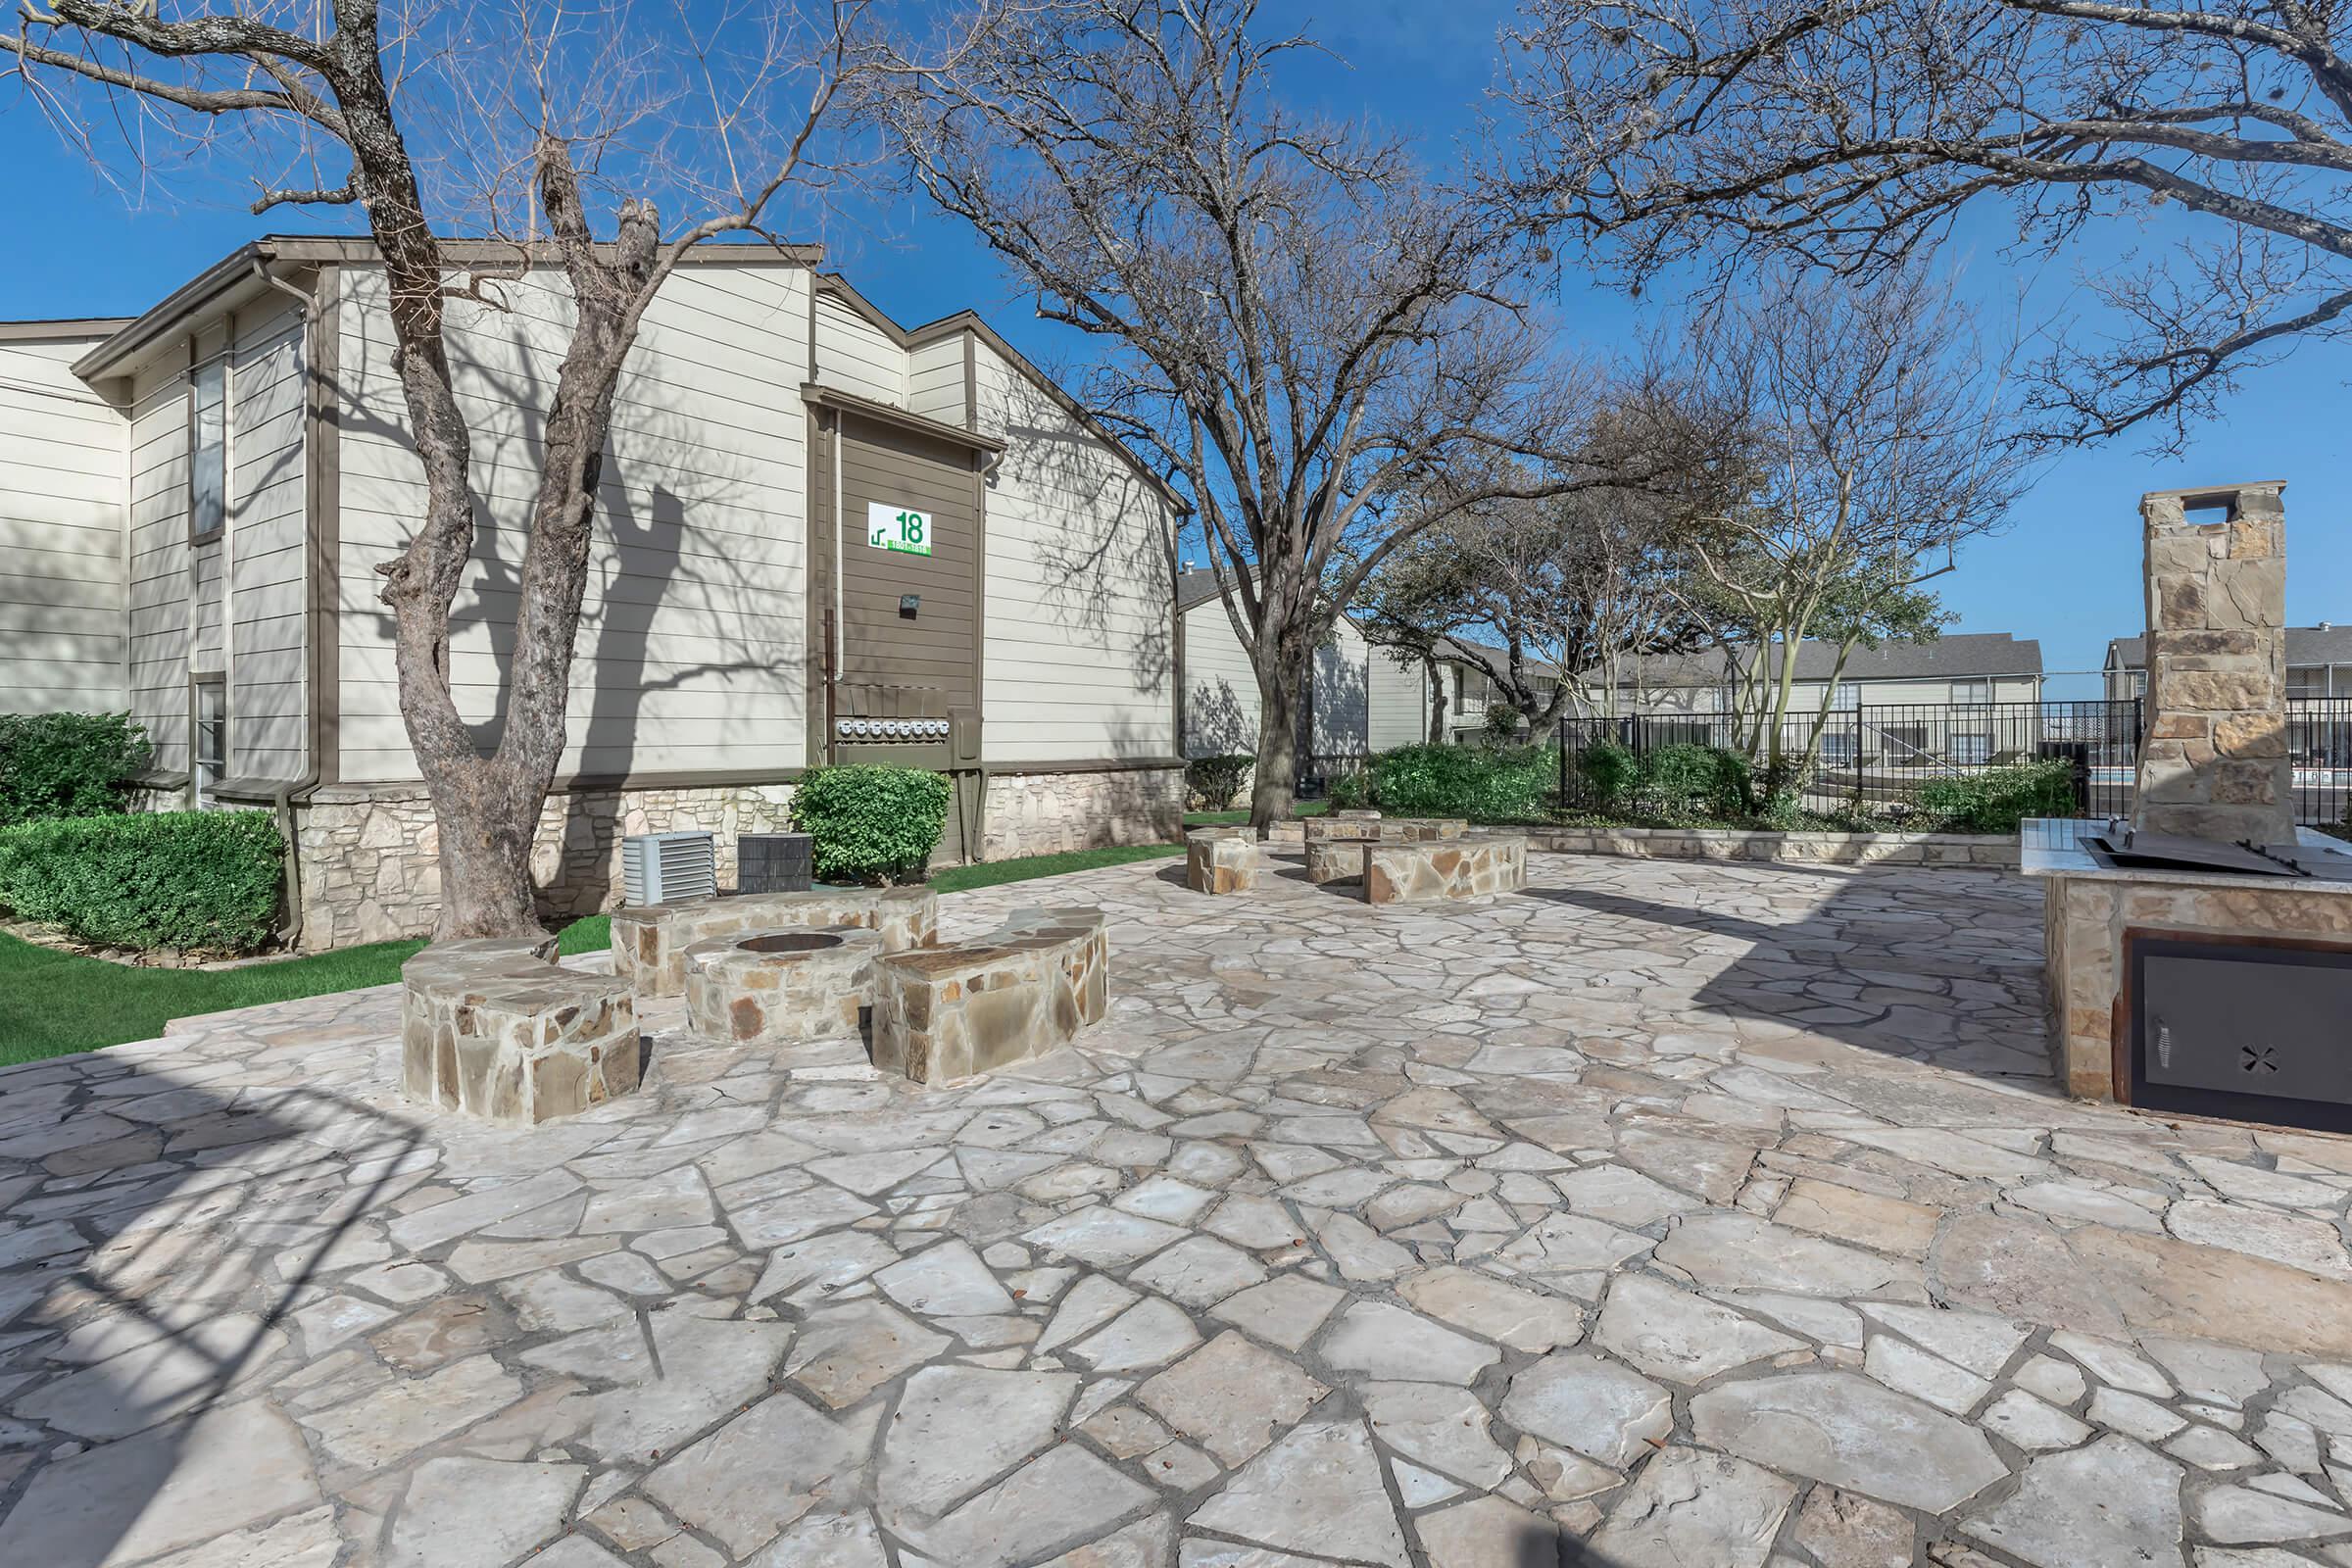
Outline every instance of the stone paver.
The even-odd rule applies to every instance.
[[[1104,908],[1115,963],[1106,1018],[1066,1049],[986,1078],[925,1089],[872,1069],[857,1041],[686,1046],[680,1000],[651,999],[642,1092],[539,1128],[496,1128],[426,1112],[398,1096],[398,993],[386,989],[188,1021],[164,1041],[0,1072],[0,1563],[62,1568],[1532,1568],[1569,1562],[1818,1568],[2282,1568],[2352,1564],[2352,1141],[2144,1117],[2056,1097],[2043,1066],[2038,892],[2009,876],[1535,857],[1523,893],[1396,910],[1311,887],[1275,856],[1253,889],[1210,903],[1152,863],[1071,877],[1047,896]],[[1021,885],[940,902],[950,940],[989,929],[1041,893]]]

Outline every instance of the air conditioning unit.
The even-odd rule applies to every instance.
[[[777,833],[769,834],[740,834],[737,839],[737,892],[745,894],[809,892],[812,885],[812,837],[802,833]]]
[[[624,901],[630,907],[680,903],[716,895],[714,835],[708,831],[677,831],[623,837]]]

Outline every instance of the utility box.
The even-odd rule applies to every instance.
[[[714,835],[708,831],[677,831],[625,837],[623,841],[624,899],[627,906],[637,907],[710,898],[716,894]]]
[[[812,836],[803,833],[740,834],[737,840],[737,892],[744,894],[808,892],[812,886]]]

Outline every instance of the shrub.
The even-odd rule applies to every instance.
[[[1497,746],[1509,746],[1515,743],[1520,732],[1522,715],[1517,709],[1500,702],[1490,702],[1485,711],[1483,720],[1486,737],[1490,744]]]
[[[1372,790],[1383,811],[1405,816],[1446,816],[1497,822],[1542,820],[1557,780],[1558,753],[1551,748],[1516,747],[1494,749],[1420,744],[1398,748],[1374,759]]]
[[[204,952],[248,953],[269,940],[278,909],[283,872],[283,842],[272,812],[256,810],[141,813],[44,820],[0,829],[0,904],[20,917],[56,926],[82,943],[143,951],[168,948]]]
[[[1330,808],[1334,810],[1348,810],[1362,809],[1376,805],[1374,773],[1367,767],[1338,774],[1330,780],[1327,793]]]
[[[813,770],[803,778],[790,803],[791,825],[812,836],[812,870],[819,879],[892,882],[919,878],[942,834],[952,787],[944,775],[922,769],[870,764],[848,764]]]
[[[1979,833],[2010,833],[2018,831],[2020,821],[2031,816],[2072,816],[2079,808],[2072,762],[2054,759],[1933,779],[1919,790],[1919,808],[1939,827]]]
[[[148,765],[153,751],[142,728],[124,713],[52,713],[0,715],[0,827],[37,820],[122,813],[130,781]]]
[[[1188,789],[1203,809],[1222,810],[1231,808],[1249,779],[1254,763],[1254,757],[1245,753],[1199,758],[1188,763],[1186,774]]]
[[[1592,805],[1603,809],[1618,809],[1628,805],[1641,776],[1640,759],[1628,748],[1614,741],[1598,740],[1584,747],[1576,756],[1577,769],[1584,780]]]
[[[1661,815],[1689,819],[1703,818],[1728,821],[1742,817],[1749,808],[1750,770],[1744,756],[1722,749],[1690,744],[1663,747],[1640,759],[1640,794]]]

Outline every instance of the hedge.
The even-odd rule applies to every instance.
[[[54,926],[82,943],[143,951],[162,949],[239,954],[255,951],[269,941],[279,907],[285,848],[272,812],[255,810],[158,812],[36,821],[0,830],[0,906],[22,918]]]
[[[789,810],[793,827],[812,836],[812,872],[822,880],[858,882],[918,880],[942,836],[952,791],[946,776],[928,770],[873,764],[846,764],[809,771],[795,791]]]
[[[1480,748],[1416,743],[1376,756],[1371,766],[1370,801],[1386,813],[1406,816],[1459,817],[1477,821],[1519,822],[1544,820],[1558,783],[1558,754],[1554,749],[1534,747]]]
[[[1927,781],[1918,792],[1918,808],[1941,826],[1977,833],[2015,833],[2025,817],[2070,817],[2080,809],[2072,761],[2057,759],[1987,769]]]
[[[0,715],[0,828],[35,820],[121,813],[132,779],[147,766],[153,754],[144,730],[125,713],[53,712]]]

